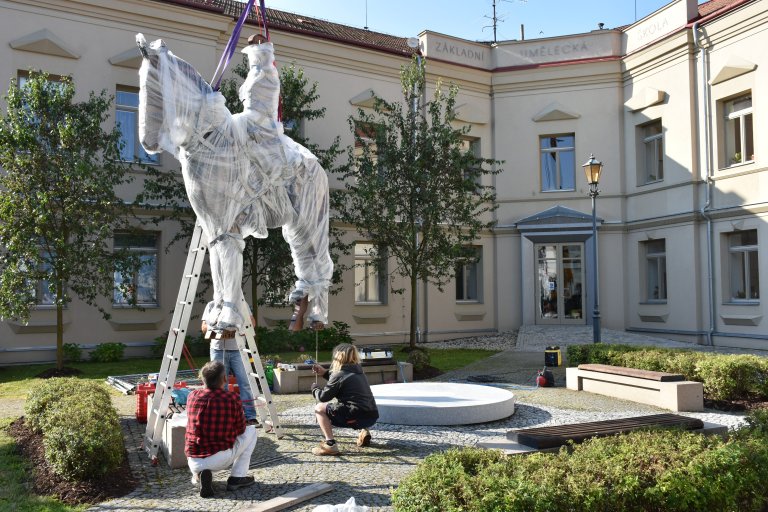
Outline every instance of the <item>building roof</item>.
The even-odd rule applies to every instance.
[[[400,37],[364,29],[357,28],[320,19],[278,10],[267,8],[267,26],[270,30],[275,29],[318,37],[329,40],[333,40],[357,46],[367,47],[378,50],[405,56],[411,56],[415,50],[407,46],[407,37]],[[219,12],[237,19],[241,14],[244,4],[236,0],[157,0],[162,2],[182,5],[198,9]],[[252,26],[262,26],[254,9],[247,18],[247,23]]]
[[[364,47],[404,56],[412,55],[415,51],[407,45],[408,38],[353,27],[316,18],[274,9],[267,8],[267,24],[268,28],[317,37],[328,40],[332,40],[356,46]],[[221,13],[238,19],[245,4],[237,0],[156,0],[161,2],[182,5],[197,9]],[[698,5],[699,19],[726,7],[740,2],[743,0],[711,0]],[[249,15],[247,21],[249,25],[258,26],[262,25],[254,10]],[[631,25],[624,25],[616,29],[623,30]],[[491,44],[487,42],[477,42],[481,44]]]

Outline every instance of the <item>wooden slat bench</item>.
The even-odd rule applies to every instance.
[[[581,442],[588,438],[621,434],[644,428],[679,428],[685,430],[698,430],[704,427],[702,420],[673,414],[663,414],[590,422],[514,430],[507,433],[507,437],[510,441],[538,449],[556,448],[565,445],[568,441]]]
[[[683,375],[598,364],[583,364],[576,367],[566,368],[566,385],[568,389],[580,390],[638,402],[676,411],[703,411],[703,386],[701,382],[685,381]]]

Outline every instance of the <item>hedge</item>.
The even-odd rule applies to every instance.
[[[59,377],[46,380],[30,390],[25,403],[25,422],[27,426],[37,433],[41,433],[46,425],[47,416],[56,406],[57,402],[69,396],[76,395],[96,395],[103,403],[111,404],[108,388],[102,383],[70,377],[63,378]]]
[[[703,382],[705,398],[720,400],[756,399],[761,400],[768,400],[768,358],[755,355],[744,355],[724,354],[681,349],[671,349],[609,344],[594,344],[592,345],[571,345],[567,347],[568,364],[574,366],[584,363],[600,363],[649,370],[683,374],[687,380]]]
[[[112,405],[108,388],[102,383],[72,378],[54,378],[46,381],[31,390],[25,405],[26,423],[34,430],[42,433],[46,459],[51,465],[54,472],[70,480],[82,480],[103,475],[117,468],[123,460],[124,450],[122,434],[117,411]]]
[[[459,512],[512,512],[605,511],[610,510],[635,511],[759,511],[768,503],[768,489],[762,484],[768,477],[768,414],[763,414],[727,441],[719,437],[675,430],[645,430],[619,436],[590,439],[581,444],[565,447],[556,453],[536,453],[528,455],[508,456],[499,451],[472,448],[456,449],[428,456],[393,492],[393,508],[399,512]]]

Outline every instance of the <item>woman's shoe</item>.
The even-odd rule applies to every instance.
[[[312,449],[312,453],[317,456],[335,456],[340,455],[340,451],[338,447],[338,443],[332,444],[334,445],[329,445],[325,442],[321,442],[319,445]]]
[[[359,436],[358,434],[357,445],[359,447],[366,447],[370,446],[371,440],[371,435],[368,429],[363,428],[365,429],[361,429]]]

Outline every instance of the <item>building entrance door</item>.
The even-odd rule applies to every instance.
[[[585,324],[583,309],[584,270],[583,259],[583,243],[553,243],[551,244],[536,244],[534,248],[536,256],[536,324]]]

